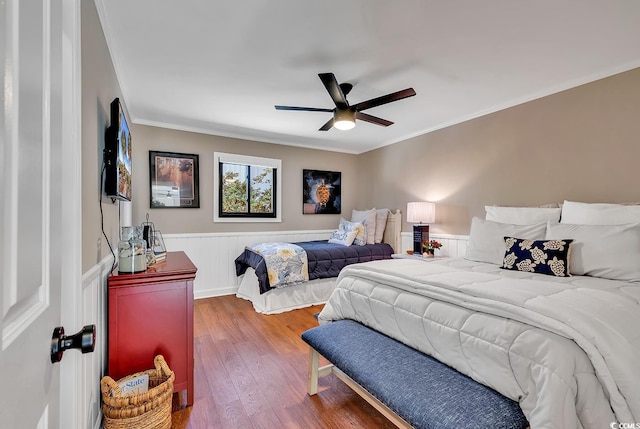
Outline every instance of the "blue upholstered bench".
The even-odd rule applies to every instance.
[[[313,395],[317,393],[319,376],[332,373],[336,375],[399,427],[424,429],[447,428],[493,428],[526,428],[528,423],[517,402],[507,398],[436,360],[395,340],[352,320],[341,320],[307,330],[302,335],[302,339],[310,345],[308,394]],[[319,355],[323,356],[332,364],[319,368]]]

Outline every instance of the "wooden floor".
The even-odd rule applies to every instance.
[[[396,428],[333,375],[319,379],[319,394],[311,397],[306,394],[308,347],[299,337],[302,332],[317,325],[314,315],[323,307],[317,306],[275,315],[256,314],[250,302],[232,296],[196,300],[194,304],[194,318],[195,398],[193,406],[173,413],[173,429],[236,428],[248,429],[301,428],[307,429],[344,428]]]

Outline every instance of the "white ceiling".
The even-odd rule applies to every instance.
[[[399,1],[377,0],[181,0],[95,0],[130,118],[136,123],[274,143],[360,153],[640,66],[640,0],[409,0]],[[347,99],[353,104],[413,86],[418,95],[365,111],[396,123],[387,128],[360,121],[352,131],[317,131],[332,115],[327,112],[275,111],[274,104],[328,108],[335,107],[317,74],[332,71],[339,81],[355,85]]]

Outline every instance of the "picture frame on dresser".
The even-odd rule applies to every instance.
[[[171,152],[149,151],[150,191],[150,208],[200,208],[199,189],[199,155]]]

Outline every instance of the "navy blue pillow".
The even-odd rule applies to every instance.
[[[502,268],[512,270],[564,277],[570,277],[569,265],[570,251],[572,239],[534,240],[522,239],[511,237],[504,237],[506,249]]]

